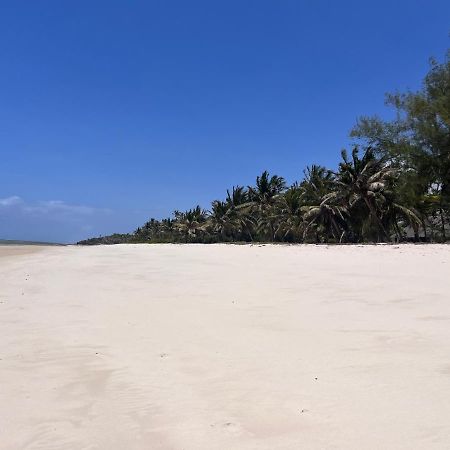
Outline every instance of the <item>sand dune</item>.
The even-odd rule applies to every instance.
[[[52,247],[35,249],[0,248],[0,349],[0,449],[148,449],[152,450],[351,449],[449,449],[450,441],[450,246],[349,246],[121,245],[108,247]]]

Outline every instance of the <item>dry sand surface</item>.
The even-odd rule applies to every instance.
[[[0,248],[0,278],[0,449],[210,450],[259,449],[427,450],[450,449],[450,246],[348,246],[120,245],[105,247],[34,247],[29,254],[25,248]]]

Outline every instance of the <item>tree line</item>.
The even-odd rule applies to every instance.
[[[132,233],[94,238],[79,242],[85,244],[132,242],[181,242],[190,243],[237,242],[345,243],[374,242],[398,242],[406,240],[443,242],[449,239],[450,233],[450,50],[442,64],[432,59],[421,89],[416,92],[387,94],[387,104],[395,108],[396,120],[386,121],[374,116],[360,117],[349,135],[357,142],[350,153],[343,149],[337,171],[316,164],[306,168],[302,180],[288,186],[284,178],[264,171],[252,186],[235,186],[228,190],[224,199],[213,201],[209,210],[197,206],[186,211],[175,211],[172,217],[160,220],[151,219]]]

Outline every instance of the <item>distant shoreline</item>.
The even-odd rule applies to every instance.
[[[6,240],[0,239],[0,246],[5,245],[27,245],[48,246],[64,246],[68,244],[49,242],[34,241],[16,240]]]

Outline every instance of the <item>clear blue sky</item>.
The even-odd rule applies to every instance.
[[[207,208],[212,199],[223,197],[226,189],[236,184],[249,184],[265,169],[283,176],[290,182],[301,177],[304,166],[315,162],[335,168],[341,148],[349,145],[348,132],[359,115],[376,113],[386,117],[392,113],[384,107],[384,92],[418,88],[427,68],[430,55],[442,59],[449,44],[450,2],[437,0],[382,1],[208,1],[28,1],[0,2],[0,238],[32,239],[70,242],[93,235],[130,231],[152,216],[159,218],[169,215],[174,209],[186,209],[198,203]]]

